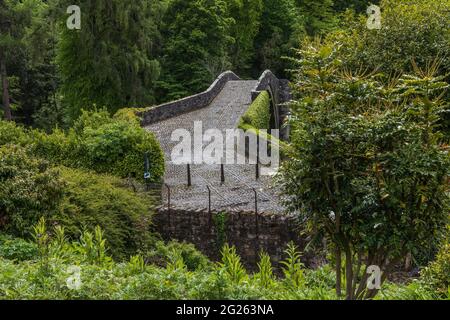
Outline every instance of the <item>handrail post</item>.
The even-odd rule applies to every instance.
[[[260,143],[259,132],[257,132],[257,145],[256,166],[256,173],[255,171],[256,180],[259,180],[260,174],[259,164],[260,160],[260,154],[259,156],[260,148]]]
[[[191,169],[190,164],[187,164],[187,173],[188,185],[189,187],[192,186],[191,173]]]
[[[258,209],[258,203],[257,192],[255,188],[253,188],[253,190],[255,197],[255,262],[259,261],[258,260],[259,246],[259,228]]]
[[[168,199],[168,208],[167,206],[168,212],[168,219],[169,231],[170,233],[171,227],[171,190],[168,184],[166,182],[165,184],[166,189],[167,187]]]
[[[221,184],[224,184],[225,182],[225,175],[224,168],[224,164],[221,164]]]
[[[212,222],[212,218],[211,203],[211,190],[209,186],[210,185],[205,186],[207,187],[208,193],[208,208],[209,220],[210,226]]]

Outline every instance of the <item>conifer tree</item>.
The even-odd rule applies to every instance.
[[[163,79],[159,82],[160,95],[165,101],[183,97],[206,89],[219,74],[230,67],[229,58],[227,52],[229,45],[233,40],[230,36],[230,26],[233,20],[227,17],[227,3],[222,0],[171,0],[163,20],[163,37],[164,41],[162,62],[163,70]]]
[[[260,29],[261,23],[261,19],[263,8],[263,0],[233,0],[228,3],[229,13],[230,16],[234,21],[231,28],[231,35],[234,39],[234,43],[231,47],[230,54],[231,62],[234,70],[241,76],[247,76],[252,66],[252,62],[256,56],[254,48],[255,43],[255,39]]]
[[[31,5],[30,1],[26,0],[19,1],[15,0],[2,0],[0,3],[0,73],[2,93],[2,103],[4,111],[4,118],[7,120],[12,120],[11,104],[10,95],[8,73],[7,66],[11,59],[15,56],[22,45],[26,26],[31,22]]]
[[[64,19],[60,21],[61,33],[58,49],[57,60],[62,78],[61,92],[63,97],[63,102],[67,105],[69,118],[73,120],[80,114],[81,109],[90,109],[94,104],[100,107],[106,107],[112,112],[122,107],[130,107],[141,106],[154,102],[153,89],[154,82],[159,76],[159,64],[155,58],[157,43],[159,37],[157,26],[160,2],[141,0],[128,1],[118,0],[82,0],[77,2],[81,12],[81,30],[69,30],[66,26],[66,20],[70,15],[64,14]],[[58,9],[64,13],[72,1],[66,0],[58,0]]]

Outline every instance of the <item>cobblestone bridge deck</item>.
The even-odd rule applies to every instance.
[[[171,161],[171,153],[174,146],[179,143],[170,141],[172,132],[177,129],[185,129],[193,133],[194,121],[203,121],[203,131],[210,129],[226,130],[236,128],[240,117],[244,114],[251,102],[251,91],[258,81],[229,81],[211,104],[204,108],[184,114],[149,125],[146,129],[154,132],[160,142],[165,154],[166,166],[165,181],[171,188],[171,203],[175,206],[194,209],[204,209],[208,207],[208,197],[207,186],[211,187],[212,210],[218,211],[227,209],[249,211],[254,210],[254,187],[258,192],[258,212],[268,212],[277,213],[283,211],[276,189],[272,183],[272,177],[262,176],[256,182],[255,175],[255,165],[225,165],[225,183],[221,184],[220,165],[191,165],[192,187],[187,187],[187,170],[186,165],[174,165]],[[167,204],[167,192],[164,187],[163,200]]]

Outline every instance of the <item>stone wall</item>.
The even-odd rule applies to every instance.
[[[220,75],[210,87],[204,92],[191,96],[175,101],[152,107],[139,114],[142,119],[142,126],[144,126],[170,118],[178,115],[200,109],[208,106],[221,91],[228,81],[237,80],[241,80],[237,75],[230,71],[226,71]]]
[[[262,249],[269,254],[275,266],[277,262],[284,258],[283,253],[288,243],[292,241],[303,251],[309,239],[300,236],[299,225],[294,217],[290,216],[270,214],[261,214],[257,216],[252,212],[230,212],[226,214],[224,233],[228,243],[235,246],[245,266],[250,270],[255,270],[258,259],[257,253]],[[202,252],[210,258],[217,261],[220,257],[219,250],[220,247],[218,229],[212,215],[218,215],[217,211],[209,214],[207,210],[194,210],[175,208],[159,208],[153,220],[155,230],[161,234],[164,240],[175,239],[192,243]],[[320,260],[306,253],[302,258],[302,262],[307,266],[316,266]]]
[[[280,101],[279,100],[279,96],[280,80],[269,70],[265,70],[258,80],[258,82],[256,86],[252,91],[251,96],[252,94],[252,101],[254,101],[259,94],[262,91],[270,89],[276,100],[275,102],[277,105]]]

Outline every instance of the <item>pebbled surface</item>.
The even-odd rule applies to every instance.
[[[209,129],[218,129],[223,131],[236,128],[240,117],[244,114],[251,102],[251,91],[256,85],[258,81],[229,81],[211,104],[205,108],[188,113],[147,126],[146,129],[155,133],[160,142],[165,154],[166,162],[165,182],[171,187],[171,202],[174,206],[195,209],[206,209],[208,205],[208,195],[207,186],[211,187],[211,194],[212,210],[217,211],[227,209],[247,211],[253,211],[255,207],[253,187],[258,191],[258,212],[283,212],[283,208],[279,203],[279,197],[270,177],[262,175],[257,182],[255,176],[255,165],[225,165],[225,182],[222,186],[220,179],[220,165],[191,165],[192,187],[187,187],[187,165],[174,165],[171,161],[171,154],[173,147],[179,143],[170,140],[173,130],[184,128],[193,134],[194,121],[202,121],[203,132]],[[163,201],[167,204],[167,192],[164,187],[163,194]]]

